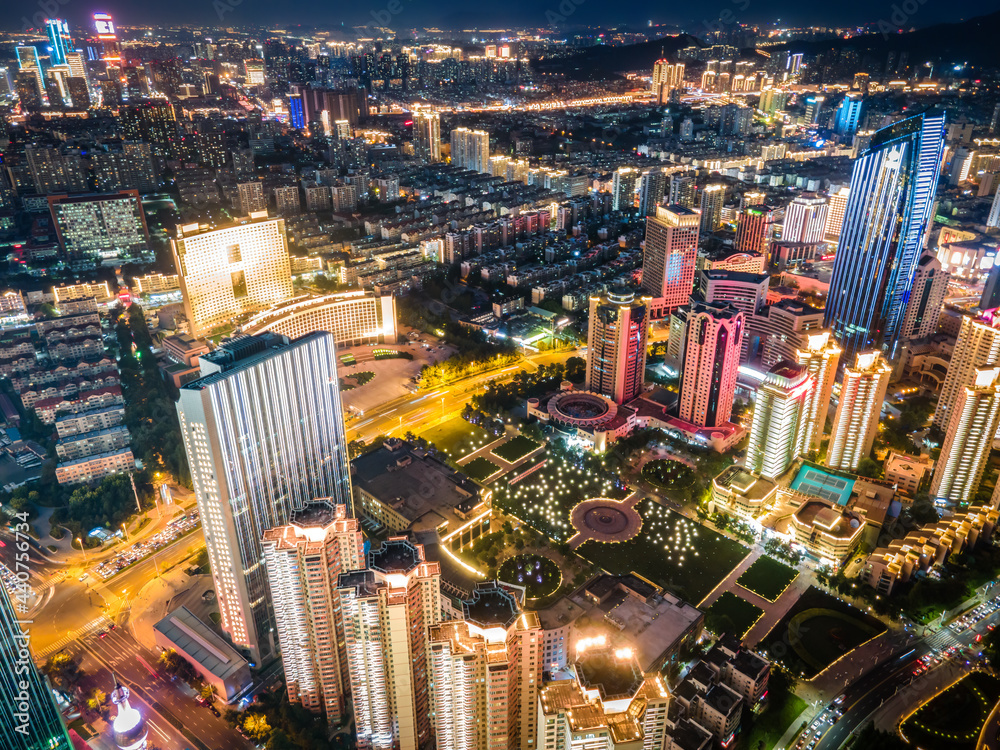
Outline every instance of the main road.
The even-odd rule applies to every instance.
[[[975,644],[975,637],[986,631],[987,626],[1000,623],[1000,609],[972,627],[957,634],[949,628],[943,628],[925,638],[913,638],[911,642],[901,647],[902,655],[897,654],[887,659],[847,687],[842,704],[844,713],[818,743],[816,750],[837,750],[851,737],[853,733],[865,724],[877,709],[901,691],[910,692],[909,702],[914,706],[930,697],[931,685],[922,685],[922,679],[913,677],[913,670],[921,657],[933,652],[942,652],[955,644],[964,649]],[[971,668],[972,659],[964,655],[959,657],[962,661],[969,659]]]
[[[389,401],[369,410],[361,417],[347,424],[347,439],[351,441],[359,439],[366,441],[376,436],[394,434],[399,437],[409,431],[418,434],[420,430],[433,426],[462,411],[472,395],[483,390],[490,381],[504,382],[511,379],[518,370],[537,371],[539,365],[565,362],[569,357],[580,356],[578,349],[547,352],[532,355],[507,367],[472,376],[427,392],[405,395]]]

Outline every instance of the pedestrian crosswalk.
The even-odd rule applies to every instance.
[[[101,615],[77,630],[69,632],[65,636],[46,647],[35,652],[36,658],[44,658],[51,654],[56,652],[63,648],[67,645],[88,635],[98,630],[108,627],[112,623],[106,616]]]

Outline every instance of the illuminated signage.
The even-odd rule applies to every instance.
[[[111,16],[105,13],[95,13],[94,18],[95,27],[99,39],[117,39],[113,21]]]

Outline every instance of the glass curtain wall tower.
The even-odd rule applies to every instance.
[[[826,310],[825,325],[832,329],[844,352],[842,362],[853,362],[858,352],[881,348],[892,361],[898,354],[902,324],[935,195],[944,143],[944,114],[921,114],[898,122],[877,132],[867,150],[855,161],[843,226],[838,245]]]

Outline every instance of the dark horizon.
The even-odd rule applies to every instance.
[[[298,27],[331,29],[341,25],[347,33],[353,27],[391,18],[385,25],[402,37],[416,29],[434,26],[446,30],[516,28],[546,28],[567,32],[587,26],[628,26],[638,30],[653,25],[673,26],[699,37],[723,25],[742,23],[761,25],[850,27],[883,22],[893,27],[918,28],[963,20],[1000,11],[998,0],[975,0],[961,5],[961,15],[952,15],[955,9],[939,2],[922,4],[917,0],[871,3],[854,0],[834,6],[805,6],[785,0],[714,0],[700,5],[701,13],[693,14],[690,6],[668,10],[653,2],[610,10],[606,5],[580,0],[545,0],[541,3],[519,0],[489,9],[470,10],[468,4],[454,0],[430,3],[423,0],[371,0],[357,5],[344,14],[344,9],[332,6],[328,9],[298,0],[282,3],[280,13],[276,12],[275,4],[261,0],[182,0],[157,6],[140,5],[132,0],[97,1],[86,4],[41,0],[35,3],[5,6],[0,13],[0,25],[11,31],[26,28],[35,20],[49,16],[67,18],[74,33],[91,32],[93,12],[109,12],[120,26],[194,26],[294,28]]]

